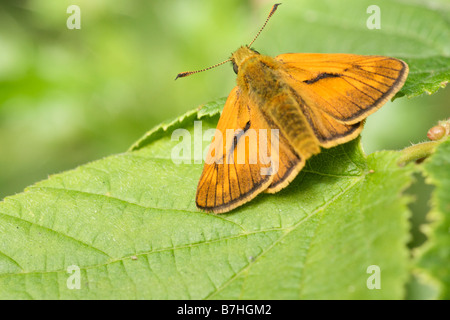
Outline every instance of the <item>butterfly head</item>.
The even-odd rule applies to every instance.
[[[242,46],[237,50],[233,53],[230,59],[232,63],[234,71],[237,75],[241,65],[247,60],[252,57],[259,55],[259,52],[247,46]]]

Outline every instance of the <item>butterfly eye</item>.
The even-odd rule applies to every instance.
[[[235,74],[238,74],[238,68],[237,64],[233,61],[232,60],[233,67],[233,71],[234,69]]]

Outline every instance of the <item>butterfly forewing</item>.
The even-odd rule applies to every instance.
[[[328,115],[332,118],[347,125],[356,124],[362,121],[370,114],[374,112],[393,96],[402,86],[408,73],[408,67],[403,61],[393,58],[378,56],[367,56],[347,54],[282,54],[275,58],[282,63],[281,72],[286,80],[308,108],[317,110],[310,112],[316,114],[320,112]]]
[[[271,183],[274,176],[265,171],[273,165],[270,161],[279,157],[271,152],[270,128],[261,115],[258,109],[250,105],[248,100],[243,97],[239,89],[235,87],[230,94],[226,102],[216,130],[216,134],[210,146],[204,168],[197,187],[196,204],[200,209],[217,213],[228,211],[252,199],[267,188]],[[261,141],[266,142],[264,150],[260,151]],[[267,134],[267,139],[259,136]]]

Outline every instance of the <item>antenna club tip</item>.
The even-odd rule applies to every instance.
[[[271,16],[277,9],[278,7],[279,6],[283,3],[277,3],[275,4],[274,4],[270,13]]]
[[[177,75],[175,79],[176,80],[179,78],[185,77],[189,75],[190,74],[192,73],[189,72],[184,72],[177,74]]]

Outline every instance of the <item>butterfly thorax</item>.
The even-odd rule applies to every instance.
[[[264,96],[269,95],[271,91],[278,91],[283,84],[280,82],[280,78],[277,71],[279,67],[279,62],[269,56],[263,55],[252,49],[245,46],[241,47],[232,54],[231,60],[232,60],[235,72],[237,71],[237,83],[244,94],[252,92],[252,94],[260,95]]]
[[[281,71],[283,67],[279,61],[269,56],[262,55],[246,47],[242,47],[233,54],[232,59],[236,56],[236,63],[238,68],[237,79],[237,84],[244,99],[248,100],[251,105],[257,106],[267,122],[271,123],[272,127],[281,130],[281,135],[287,138],[290,142],[295,152],[302,157],[307,158],[320,152],[318,141],[308,123],[305,115],[300,112],[301,108],[297,99],[293,96],[292,89],[286,81]]]
[[[232,62],[238,66],[240,68],[245,61],[252,57],[260,55],[259,53],[252,49],[246,46],[242,46],[234,52],[231,57]]]

